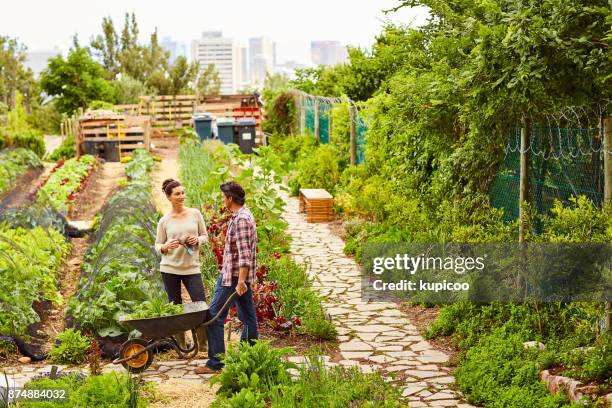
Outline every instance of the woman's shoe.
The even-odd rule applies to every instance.
[[[193,371],[197,374],[217,374],[221,372],[221,370],[219,369],[213,369],[207,366],[204,366],[200,367],[196,367]]]

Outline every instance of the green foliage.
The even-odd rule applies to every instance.
[[[572,197],[569,205],[563,205],[563,203],[557,200],[551,210],[552,216],[544,216],[544,223],[543,232],[538,239],[547,242],[608,242],[612,241],[612,220],[606,212],[594,206],[592,202],[584,195],[578,198]]]
[[[308,156],[301,159],[297,164],[296,169],[296,174],[289,180],[289,185],[293,194],[296,196],[300,188],[319,188],[324,189],[333,194],[336,186],[340,179],[341,170],[338,161],[339,152],[330,145],[320,145]]]
[[[76,143],[74,135],[68,135],[64,140],[60,146],[52,152],[48,159],[48,160],[56,162],[60,160],[66,160],[72,158],[76,156]]]
[[[43,165],[37,155],[32,151],[21,148],[1,151],[0,154],[0,195],[14,187],[17,179],[20,176],[30,168],[41,168]]]
[[[363,374],[356,367],[348,368],[340,367],[326,368],[321,353],[315,349],[308,353],[308,363],[299,368],[299,377],[290,385],[274,388],[271,393],[271,406],[277,408],[287,408],[320,406],[325,407],[346,407],[397,408],[405,406],[400,401],[399,389],[387,383],[379,373]]]
[[[221,80],[218,72],[214,64],[209,64],[206,68],[201,71],[197,77],[195,90],[198,95],[206,96],[209,95],[218,95],[220,92],[221,84]]]
[[[604,383],[612,381],[612,334],[605,333],[595,341],[591,347],[573,350],[566,355],[564,359],[570,369],[569,375],[579,379],[586,383],[593,381]]]
[[[274,385],[290,383],[290,377],[286,369],[296,368],[296,365],[284,360],[283,356],[291,352],[290,348],[273,349],[266,343],[258,340],[252,347],[246,342],[230,345],[222,360],[225,365],[223,370],[218,376],[211,378],[211,384],[220,384],[219,393],[229,397],[245,388],[250,388],[267,393]]]
[[[120,79],[113,80],[111,83],[114,89],[115,99],[116,104],[138,104],[140,100],[140,96],[147,95],[152,93],[144,83],[127,75],[123,75]]]
[[[4,36],[0,36],[0,68],[0,101],[5,102],[7,107],[12,108],[20,104],[15,100],[15,95],[20,94],[26,96],[26,101],[30,103],[37,98],[34,75],[31,69],[25,67],[25,62],[27,58],[26,51],[26,47],[15,39]],[[0,109],[1,114],[3,109]]]
[[[40,189],[37,194],[40,198],[47,199],[57,209],[61,211],[66,211],[70,201],[74,200],[74,194],[77,192],[85,178],[89,175],[96,162],[95,156],[85,155],[78,159],[74,158],[68,160],[55,171],[51,175]]]
[[[11,142],[12,146],[25,148],[34,152],[40,157],[44,157],[46,150],[44,141],[42,135],[36,130],[31,129],[17,133],[14,133],[11,138]]]
[[[84,379],[76,374],[65,375],[53,380],[48,378],[35,379],[26,384],[26,389],[66,389],[67,401],[63,402],[52,401],[46,402],[29,402],[23,406],[31,408],[40,408],[63,407],[67,408],[112,407],[144,408],[149,405],[151,386],[142,387],[138,384],[140,380],[124,374],[108,373],[97,376],[91,376]]]
[[[81,334],[78,330],[70,329],[66,329],[56,337],[56,342],[49,352],[49,356],[53,362],[63,364],[80,364],[84,362],[90,345],[89,339]]]
[[[57,279],[61,264],[71,248],[62,235],[52,229],[45,230],[41,227],[28,230],[21,228],[10,228],[0,225],[0,253],[4,254],[0,259],[0,317],[0,333],[7,334],[26,335],[28,326],[40,320],[38,315],[33,309],[32,304],[37,301],[50,300],[56,304],[60,304],[62,300],[58,287]]]
[[[41,74],[40,81],[41,87],[48,95],[55,96],[58,110],[63,113],[70,114],[81,107],[87,107],[93,101],[98,100],[112,102],[115,98],[112,86],[105,78],[105,72],[103,66],[94,61],[89,54],[87,48],[72,48],[66,59],[60,55],[49,60],[48,66]]]
[[[61,112],[57,108],[56,101],[52,100],[42,104],[37,104],[32,109],[32,114],[28,117],[28,121],[31,126],[45,134],[59,134],[61,129],[61,123],[64,118]]]
[[[279,161],[286,172],[295,167],[297,161],[305,157],[312,155],[317,145],[317,142],[315,138],[308,136],[283,137],[279,135],[279,137],[273,137],[271,140],[271,145],[273,149],[278,156]]]
[[[151,272],[157,270],[159,264],[154,248],[155,230],[159,216],[152,204],[150,171],[154,163],[150,154],[146,150],[138,149],[132,154],[132,159],[126,166],[126,173],[129,181],[110,198],[99,220],[82,268],[83,272],[77,295],[70,299],[68,311],[84,330],[90,330],[101,336],[116,336],[126,331],[119,323],[122,318],[133,311],[141,303],[164,295],[159,275]]]
[[[498,329],[490,334],[481,338],[477,344],[467,352],[466,360],[462,366],[458,368],[455,374],[462,390],[468,395],[468,399],[471,403],[484,404],[488,407],[552,407],[568,406],[563,396],[550,394],[543,383],[538,382],[539,368],[530,355],[535,352],[525,350],[521,334]]]
[[[168,303],[164,297],[155,297],[139,304],[127,318],[132,319],[141,319],[158,317],[169,316],[183,313],[183,305]]]

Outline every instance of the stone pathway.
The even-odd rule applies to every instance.
[[[287,232],[293,237],[291,252],[297,262],[306,265],[316,288],[326,299],[325,306],[337,327],[342,358],[339,364],[349,366],[359,365],[363,371],[380,371],[387,377],[402,384],[404,397],[408,398],[410,407],[457,407],[466,408],[472,406],[463,402],[460,395],[452,390],[451,386],[455,381],[448,368],[441,364],[448,362],[448,355],[436,350],[427,342],[394,303],[364,301],[361,297],[361,282],[359,265],[343,253],[344,242],[331,231],[326,224],[311,224],[306,222],[304,215],[299,213],[298,200],[281,191],[281,196],[286,203],[285,218],[289,225]]]

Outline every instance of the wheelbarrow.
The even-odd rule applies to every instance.
[[[206,302],[193,302],[184,305],[184,312],[179,314],[169,316],[119,321],[122,325],[140,332],[147,340],[140,338],[132,338],[122,344],[118,358],[113,360],[113,364],[121,364],[129,371],[133,373],[139,373],[145,370],[152,364],[154,357],[154,349],[162,345],[170,344],[177,352],[181,358],[189,359],[196,356],[199,349],[198,341],[195,331],[201,327],[206,327],[218,319],[223,312],[238,296],[235,291],[228,299],[216,315],[211,317],[208,313],[209,307]],[[176,338],[178,334],[191,330],[193,341],[192,346],[184,349],[179,344]]]

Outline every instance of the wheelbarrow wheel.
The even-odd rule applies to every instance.
[[[147,369],[152,363],[154,356],[152,350],[148,350],[133,359],[121,362],[125,369],[133,373],[139,373]],[[130,339],[123,344],[120,351],[120,359],[128,358],[143,350],[148,344],[146,340],[135,338],[137,339]]]

